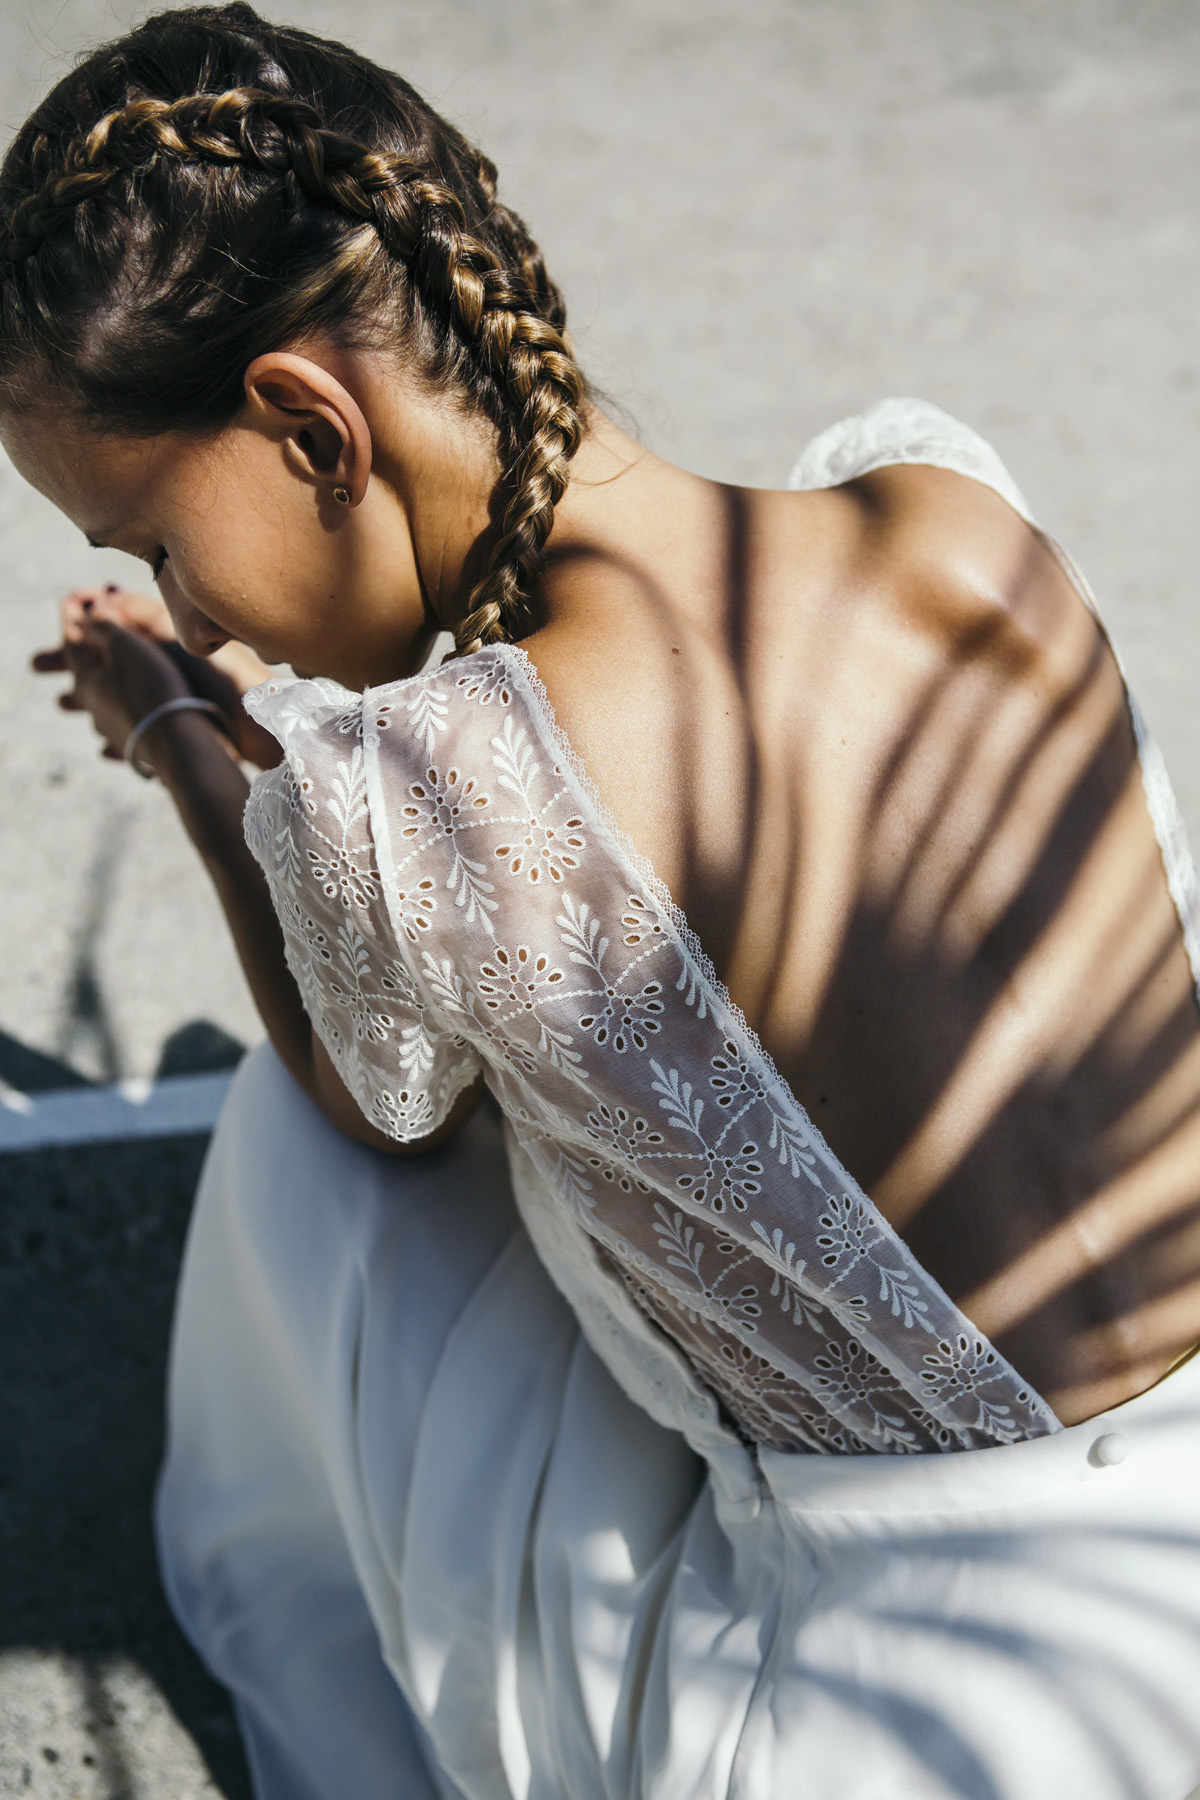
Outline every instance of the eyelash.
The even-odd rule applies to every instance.
[[[155,581],[159,579],[168,560],[168,554],[165,549],[160,547],[151,564],[153,577]]]

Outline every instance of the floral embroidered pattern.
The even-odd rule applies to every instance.
[[[1042,1404],[953,1308],[838,1164],[742,1023],[654,879],[621,850],[552,724],[521,652],[500,646],[362,701],[313,682],[314,729],[296,687],[260,690],[255,710],[280,733],[289,761],[255,784],[248,836],[270,879],[301,991],[330,1054],[368,1116],[392,1135],[410,1139],[436,1127],[461,1086],[483,1067],[542,1183],[601,1256],[593,1259],[595,1283],[617,1280],[714,1391],[744,1436],[782,1448],[912,1450],[991,1443],[1054,1427]]]
[[[431,1132],[461,1089],[475,1079],[481,1064],[466,1042],[431,1022],[420,986],[396,953],[393,933],[414,944],[428,931],[438,906],[432,878],[423,874],[393,893],[390,915],[384,907],[367,806],[361,711],[344,707],[348,696],[332,682],[306,682],[326,739],[339,744],[339,760],[327,784],[313,782],[299,753],[256,782],[246,814],[246,840],[265,871],[283,931],[288,963],[321,1041],[366,1116],[389,1135],[403,1140]],[[307,740],[314,712],[298,706],[297,684],[268,684],[272,723],[286,749]],[[320,705],[334,695],[338,704]]]

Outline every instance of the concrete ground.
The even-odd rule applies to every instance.
[[[161,1446],[161,1388],[173,1286],[203,1144],[201,1139],[14,1155],[0,1164],[0,1776],[0,1795],[46,1796],[48,1800],[250,1800],[233,1718],[223,1691],[209,1680],[172,1622],[157,1581],[150,1525],[150,1497]]]
[[[1194,173],[1200,151],[1200,9],[1185,0],[484,0],[303,0],[268,9],[348,39],[399,68],[491,151],[569,295],[575,331],[592,372],[655,447],[710,474],[778,484],[809,434],[886,393],[922,393],[994,439],[1040,514],[1088,569],[1164,749],[1194,835],[1200,833],[1200,616],[1193,602],[1200,519],[1193,492],[1200,438],[1200,243]],[[0,1795],[244,1795],[228,1714],[172,1630],[155,1589],[147,1522],[169,1292],[200,1146],[186,1142],[12,1158],[0,1165]],[[0,607],[0,830],[9,877],[0,886],[0,1078],[24,1087],[220,1064],[258,1032],[213,904],[160,792],[95,759],[84,724],[60,717],[25,663],[54,634],[54,596],[80,578],[145,579],[137,565],[94,551],[0,465],[0,539],[8,570]],[[124,0],[4,0],[0,10],[0,124],[14,125],[75,52],[136,16]]]

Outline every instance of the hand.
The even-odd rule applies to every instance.
[[[41,652],[32,659],[37,672],[74,672],[68,656],[86,617],[113,625],[166,653],[186,683],[180,691],[213,701],[224,715],[229,736],[241,758],[264,768],[275,766],[283,754],[276,740],[249,718],[241,703],[243,694],[273,673],[247,646],[231,641],[208,660],[192,656],[177,643],[168,609],[157,598],[111,585],[78,589],[68,596],[62,607],[63,641],[58,649]],[[86,701],[70,692],[59,701],[65,710],[91,709]]]
[[[83,589],[69,596],[62,609],[63,641],[57,650],[40,653],[33,661],[38,672],[65,672],[74,676],[72,688],[58,699],[63,710],[90,712],[95,730],[104,741],[103,755],[119,760],[130,733],[143,718],[166,701],[189,694],[188,682],[162,643],[148,629],[131,630],[120,624],[121,610],[106,603],[106,598]]]

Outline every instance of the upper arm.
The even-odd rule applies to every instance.
[[[287,961],[313,1029],[312,1098],[346,1134],[380,1147],[430,1148],[470,1111],[466,1093],[477,1088],[482,1065],[475,1051],[438,1017],[397,939],[380,868],[366,786],[359,697],[328,683],[307,682],[257,694],[251,704],[283,741],[286,761],[254,784],[246,816],[247,839],[266,876],[283,934]]]
[[[433,1150],[453,1136],[473,1113],[484,1092],[483,1077],[479,1075],[459,1093],[438,1125],[423,1135],[401,1141],[371,1122],[360,1102],[350,1090],[318,1035],[314,1032],[312,1069],[313,1091],[311,1097],[331,1123],[354,1141],[394,1156],[412,1156]]]

